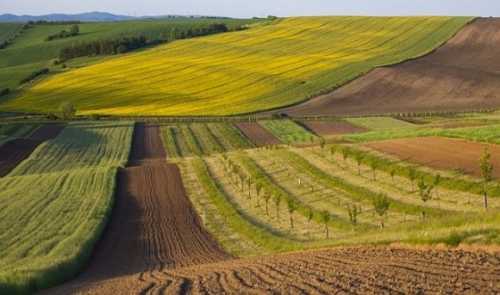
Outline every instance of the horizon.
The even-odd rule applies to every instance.
[[[465,0],[458,1],[444,0],[439,3],[428,1],[424,4],[420,3],[401,3],[397,0],[379,0],[376,5],[369,0],[355,0],[348,3],[333,3],[322,0],[312,0],[302,4],[300,0],[276,0],[271,2],[262,0],[257,0],[250,3],[241,1],[240,5],[235,5],[235,1],[223,0],[204,1],[198,0],[190,0],[186,1],[174,0],[167,4],[156,0],[145,0],[139,9],[135,0],[104,0],[100,1],[92,0],[76,5],[71,1],[63,0],[51,1],[50,5],[34,0],[19,0],[9,3],[0,3],[0,14],[30,15],[37,16],[49,14],[76,14],[94,12],[100,12],[136,17],[147,16],[180,15],[220,16],[237,18],[264,17],[268,15],[275,15],[279,17],[308,16],[335,16],[339,15],[370,16],[500,16],[500,3],[491,3],[485,0],[478,0],[473,3]]]

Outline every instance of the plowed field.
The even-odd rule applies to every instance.
[[[237,123],[236,125],[242,132],[246,136],[257,146],[271,145],[276,144],[281,144],[280,140],[256,122],[250,123]]]
[[[469,24],[443,46],[431,54],[421,58],[394,66],[378,68],[331,93],[317,97],[303,104],[287,109],[288,114],[305,115],[325,115],[329,114],[354,115],[433,111],[453,111],[472,110],[488,108],[496,108],[500,106],[500,74],[500,63],[496,62],[500,57],[500,18],[480,18]]]
[[[7,175],[11,171],[22,161],[28,157],[36,148],[40,144],[44,141],[54,138],[58,135],[63,128],[63,125],[44,125],[36,130],[28,139],[15,139],[0,146],[0,177]]]
[[[99,243],[90,264],[83,274],[75,280],[56,289],[48,290],[47,294],[66,294],[76,292],[87,292],[103,294],[119,294],[128,293],[132,289],[145,292],[155,290],[160,286],[157,278],[164,271],[168,269],[213,262],[230,258],[203,228],[199,219],[185,193],[179,171],[176,165],[166,163],[158,126],[136,125],[131,157],[131,161],[135,166],[126,168],[120,171],[118,177],[118,188],[112,218],[103,238]]]
[[[496,179],[500,178],[500,147],[499,145],[489,144],[483,144],[464,140],[435,137],[421,137],[423,138],[400,139],[369,143],[368,142],[367,146],[382,152],[387,153],[408,161],[438,169],[459,171],[476,176],[480,177],[479,160],[486,146],[491,153],[491,159],[494,167],[493,174]]]
[[[495,294],[500,292],[500,255],[481,252],[470,252],[458,250],[418,250],[382,248],[346,248],[340,249],[324,250],[228,261],[166,271],[151,272],[147,278],[155,282],[148,285],[145,277],[134,281],[132,276],[128,277],[128,284],[121,285],[116,281],[105,282],[97,289],[87,289],[82,293],[93,294],[120,294],[124,292],[128,294],[338,294]]]

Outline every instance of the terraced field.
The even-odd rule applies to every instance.
[[[35,290],[48,287],[74,276],[85,264],[109,217],[116,183],[117,168],[125,163],[129,154],[132,132],[132,123],[71,123],[55,138],[41,144],[33,153],[6,176],[0,179],[0,226],[1,230],[0,257],[0,293],[32,292]]]
[[[56,110],[62,101],[70,101],[76,106],[80,114],[138,115],[163,115],[182,116],[205,115],[227,115],[267,110],[299,102],[318,94],[337,87],[378,66],[396,63],[427,53],[443,43],[469,22],[471,18],[442,17],[304,17],[280,19],[271,25],[261,25],[245,31],[181,41],[124,57],[109,60],[95,65],[74,70],[49,78],[26,91],[21,97],[3,102],[0,107],[4,110],[47,112]]]

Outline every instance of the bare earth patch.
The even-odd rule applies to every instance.
[[[280,140],[256,122],[251,122],[249,123],[237,123],[235,124],[242,132],[248,138],[257,146],[263,146],[267,145],[280,144]]]
[[[304,125],[315,133],[322,136],[337,135],[365,132],[369,130],[362,127],[356,126],[348,122],[344,121],[301,121]]]
[[[500,179],[500,146],[492,144],[485,144],[456,139],[436,137],[424,137],[420,138],[400,139],[368,143],[366,146],[382,152],[390,154],[404,160],[437,169],[460,171],[480,178],[479,160],[485,148],[488,148],[491,153],[493,166],[497,168],[493,172],[494,177]]]

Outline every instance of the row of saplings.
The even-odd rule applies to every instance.
[[[245,174],[242,169],[224,154],[223,155],[225,172],[234,183],[243,193],[246,189],[250,200],[252,197],[252,187],[254,186],[256,194],[256,205],[260,208],[260,198],[264,199],[266,212],[269,217],[269,203],[272,199],[276,209],[276,219],[280,220],[280,205],[285,199],[290,219],[290,227],[294,229],[294,223],[293,214],[303,205],[298,203],[295,199],[278,192],[267,192],[264,187],[266,186],[264,182],[259,179],[254,180]],[[426,182],[423,176],[417,179],[417,170],[411,166],[406,169],[414,191],[415,182],[417,182],[418,193],[424,204],[431,200],[435,189],[441,183],[441,175],[437,173],[434,177],[432,182]],[[483,181],[482,191],[484,198],[484,207],[488,208],[487,184],[492,181],[493,166],[491,160],[491,155],[488,149],[485,149],[480,159],[480,167],[484,182]],[[389,209],[391,205],[390,199],[384,193],[379,193],[374,196],[372,202],[374,211],[380,218],[380,226],[384,229],[384,221]],[[310,223],[317,213],[321,222],[324,224],[326,237],[329,238],[329,230],[328,225],[331,220],[331,214],[326,210],[318,212],[310,207],[305,207],[306,217]],[[334,146],[330,150],[332,157],[338,150],[342,155],[345,162],[352,155],[358,166],[358,174],[361,175],[361,171],[360,167],[363,162],[363,152],[351,153],[349,149],[338,149]],[[355,205],[347,205],[346,208],[351,224],[355,226],[358,222],[358,217],[362,212],[362,207]],[[369,165],[372,171],[372,177],[373,181],[377,181],[376,172],[379,167],[378,161],[371,161]],[[395,169],[391,169],[390,174],[393,181],[396,173]],[[422,211],[422,220],[427,219],[425,208]]]
[[[289,216],[290,228],[294,229],[294,213],[303,205],[293,198],[282,193],[278,192],[265,191],[266,183],[261,179],[253,179],[245,174],[241,168],[223,153],[223,165],[225,174],[242,193],[248,192],[247,199],[252,200],[252,188],[254,188],[256,193],[256,207],[260,207],[260,197],[265,203],[266,216],[270,216],[269,208],[269,204],[272,199],[276,210],[275,215],[279,223],[280,217],[281,203],[285,200]],[[324,226],[325,233],[327,240],[330,236],[328,226],[332,218],[331,214],[327,210],[317,211],[308,206],[303,208],[305,211],[305,215],[309,223],[317,216]],[[374,210],[380,218],[380,222],[382,229],[384,226],[384,218],[389,210],[390,202],[385,194],[377,194],[373,200],[373,206]],[[362,213],[361,206],[349,205],[346,208],[351,224],[356,227],[358,220],[358,215]]]
[[[481,191],[483,198],[483,204],[485,209],[488,209],[488,189],[490,184],[493,180],[493,173],[494,167],[491,158],[491,154],[488,148],[485,148],[479,160],[479,166],[482,180]],[[423,176],[419,178],[417,184],[419,195],[424,203],[432,199],[432,191],[440,184],[442,179],[440,174],[436,174],[432,182],[427,184]],[[357,163],[358,175],[361,175],[361,166],[364,161],[365,153],[361,151],[352,152],[349,148],[344,148],[340,149],[334,146],[330,150],[332,157],[339,150],[342,155],[343,160],[346,161],[350,156]],[[377,181],[376,174],[377,171],[380,167],[380,163],[377,159],[372,159],[368,164],[372,172],[372,177],[373,181]],[[409,165],[407,174],[413,188],[417,180],[418,176],[417,170],[413,167]],[[396,174],[396,168],[392,168],[389,172],[393,182]],[[421,213],[425,220],[425,210]]]

